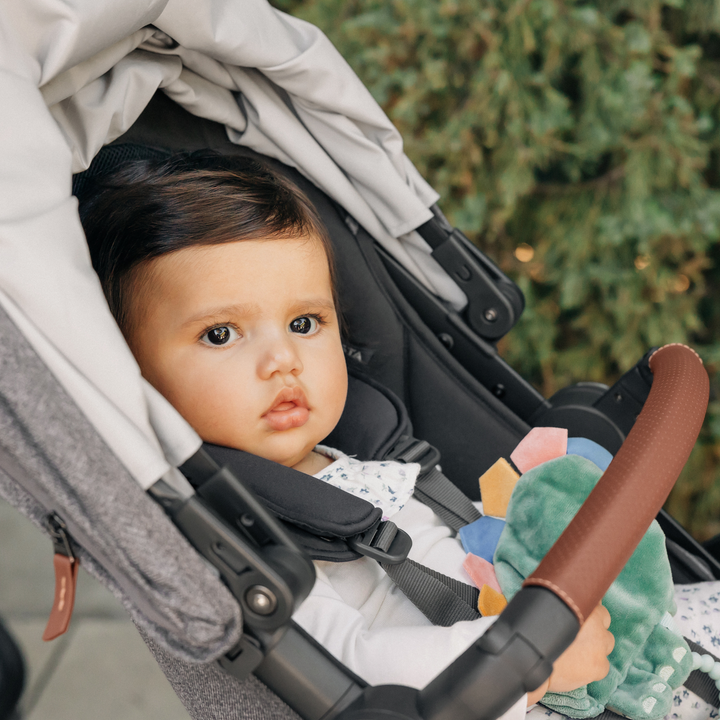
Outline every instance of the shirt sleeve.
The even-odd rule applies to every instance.
[[[295,621],[352,671],[372,685],[397,684],[421,689],[443,670],[492,624],[493,618],[481,618],[475,621],[457,623],[451,627],[439,627],[424,623],[414,616],[415,608],[402,607],[396,596],[400,591],[389,587],[379,616],[386,621],[394,615],[398,624],[388,624],[368,621],[362,611],[347,604],[328,581],[325,573],[319,570],[316,584],[311,594],[294,616]],[[525,694],[502,716],[502,720],[524,720],[527,706]],[[377,601],[371,592],[363,606],[372,605]]]
[[[295,621],[347,667],[372,685],[396,684],[420,689],[424,687],[469,647],[494,621],[495,617],[459,622],[450,627],[435,626],[414,606],[374,560],[363,558],[343,563],[316,562],[317,579],[313,590],[294,616]],[[391,519],[410,534],[414,542],[409,557],[426,566],[467,583],[471,581],[462,568],[465,552],[455,535],[430,509],[411,497],[406,506]],[[502,716],[502,720],[522,720],[525,716],[528,696],[523,696]]]

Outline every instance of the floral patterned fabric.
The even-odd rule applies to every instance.
[[[314,476],[333,486],[366,500],[383,511],[383,520],[386,520],[403,508],[412,495],[420,468],[418,463],[402,463],[394,461],[360,461],[332,448],[320,445],[314,449],[335,461]]]

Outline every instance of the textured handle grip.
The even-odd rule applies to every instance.
[[[652,355],[649,362],[653,375],[653,384],[645,406],[621,448],[575,517],[524,585],[539,585],[551,590],[567,603],[582,623],[598,603],[624,566],[665,501],[687,460],[701,429],[709,397],[709,380],[699,356],[686,345],[672,344],[661,348]]]

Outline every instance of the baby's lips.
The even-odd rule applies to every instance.
[[[274,400],[270,409],[262,416],[274,431],[282,431],[303,426],[309,418],[309,409],[306,396],[302,388],[298,386],[282,388]]]
[[[289,410],[297,406],[297,404],[293,402],[284,402],[272,408],[273,412]]]
[[[282,431],[303,426],[307,421],[309,417],[309,408],[293,404],[287,409],[272,409],[263,416],[274,431]],[[287,405],[289,403],[283,403],[279,406]]]
[[[302,388],[297,385],[292,387],[283,387],[274,399],[272,404],[266,412],[264,416],[266,416],[270,413],[280,411],[291,410],[293,406],[309,409],[306,396]]]

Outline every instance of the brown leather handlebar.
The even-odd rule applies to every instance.
[[[582,625],[624,566],[665,501],[688,458],[700,431],[709,399],[709,380],[699,356],[687,346],[672,343],[657,350],[649,360],[653,381],[649,396],[630,433],[603,475],[575,517],[524,585],[538,585],[550,589],[572,609]]]

